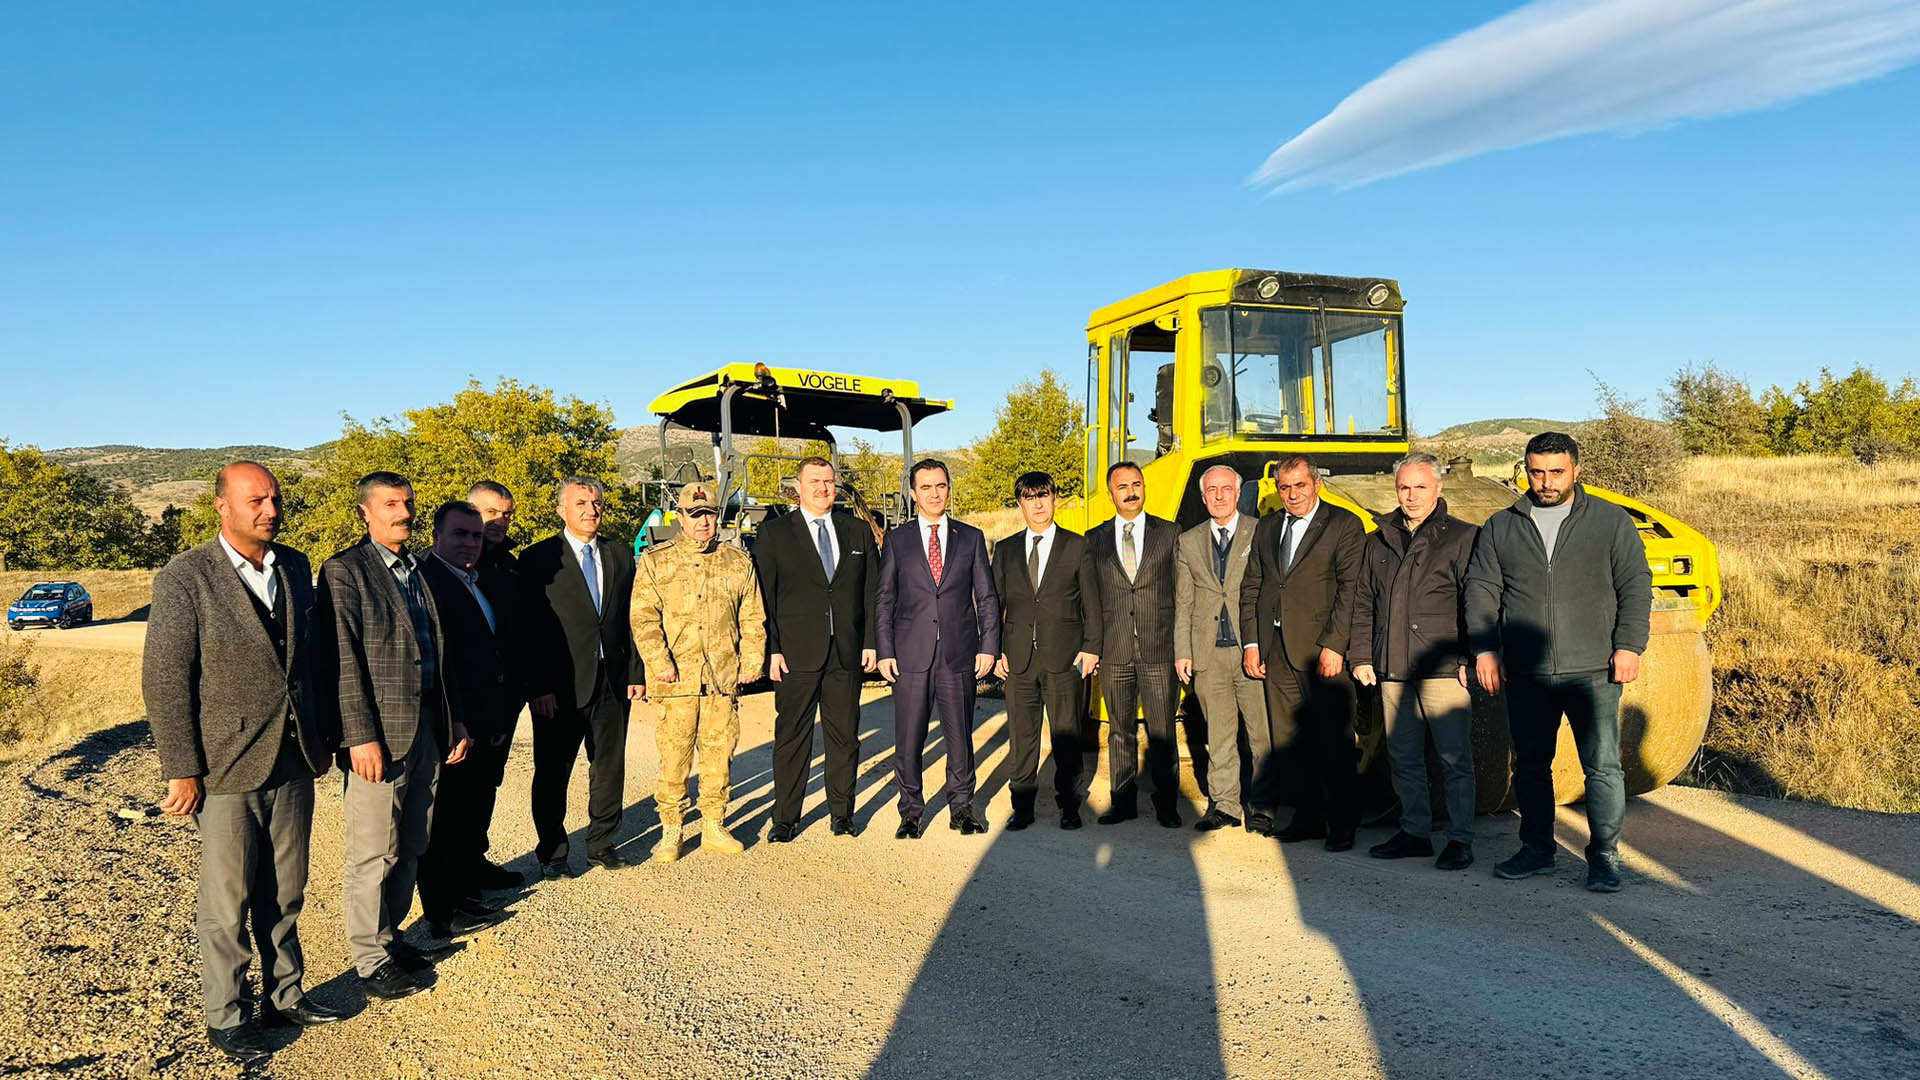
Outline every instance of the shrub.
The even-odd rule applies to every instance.
[[[1582,477],[1596,485],[1639,498],[1669,480],[1682,465],[1686,451],[1679,437],[1665,425],[1636,415],[1641,402],[1625,399],[1609,385],[1596,379],[1600,417],[1579,426],[1576,435],[1581,447]]]
[[[38,666],[33,661],[31,644],[10,635],[0,635],[0,746],[9,746],[19,741],[27,728],[24,717],[27,711],[35,707],[40,678]]]
[[[1755,400],[1747,383],[1723,372],[1710,363],[1697,370],[1690,366],[1675,374],[1668,387],[1660,393],[1663,415],[1689,453],[1713,455],[1749,455],[1767,452],[1768,416]]]

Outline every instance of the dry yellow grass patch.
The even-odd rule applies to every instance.
[[[1707,630],[1715,668],[1715,702],[1705,748],[1691,779],[1713,786],[1883,811],[1920,811],[1920,462],[1888,462],[1865,467],[1845,459],[1799,457],[1778,459],[1696,459],[1651,501],[1707,533],[1719,547],[1726,600]]]

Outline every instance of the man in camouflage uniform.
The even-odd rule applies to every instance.
[[[660,764],[656,803],[663,831],[654,853],[664,863],[679,858],[688,774],[698,747],[701,846],[718,853],[737,854],[744,848],[724,827],[730,789],[730,761],[739,737],[736,701],[740,686],[760,677],[765,657],[764,609],[753,562],[742,548],[719,539],[717,491],[711,482],[699,481],[683,486],[677,500],[682,532],[677,539],[652,545],[638,561],[631,611],[634,642],[645,663],[649,698],[662,707],[656,739]]]

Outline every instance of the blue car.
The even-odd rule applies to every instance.
[[[41,582],[32,586],[7,609],[7,625],[16,632],[32,625],[55,626],[64,629],[90,622],[93,617],[93,602],[84,587],[75,582]]]

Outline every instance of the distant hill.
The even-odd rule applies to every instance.
[[[1573,431],[1580,423],[1539,418],[1493,418],[1454,425],[1428,436],[1417,437],[1413,441],[1415,448],[1446,458],[1469,456],[1481,465],[1504,466],[1519,460],[1529,438],[1544,431]]]
[[[213,474],[225,463],[238,459],[255,459],[272,467],[298,471],[320,447],[299,450],[267,445],[233,445],[209,448],[154,448],[116,444],[99,446],[65,448],[46,451],[44,456],[65,466],[82,469],[129,491],[134,504],[146,514],[157,518],[167,505],[187,506],[212,487]]]

